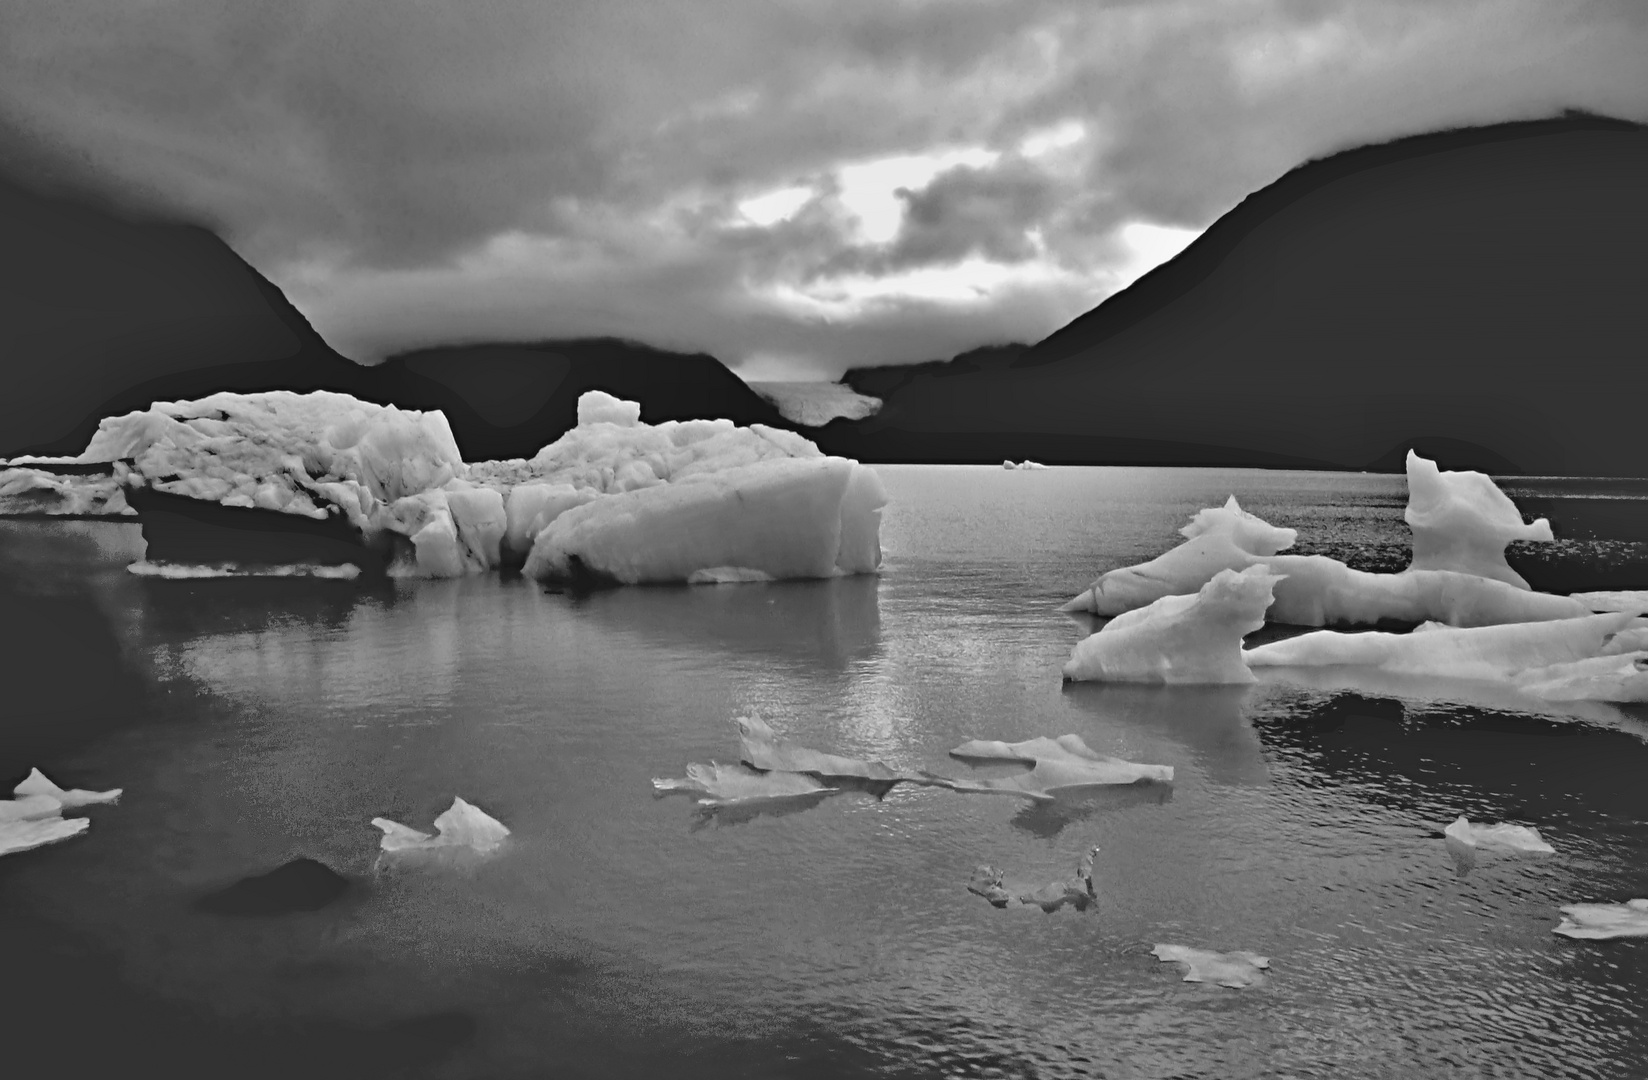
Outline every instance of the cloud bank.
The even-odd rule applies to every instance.
[[[611,334],[716,354],[753,379],[837,375],[845,366],[934,359],[987,343],[1041,338],[1172,253],[1246,195],[1306,159],[1361,143],[1446,126],[1548,116],[1568,106],[1648,120],[1648,10],[1634,0],[1309,3],[1293,0],[1134,4],[1020,0],[706,0],[700,4],[514,0],[364,4],[339,1],[56,0],[0,9],[0,147],[144,205],[206,222],[277,283],[340,351],[364,361],[422,344]]]

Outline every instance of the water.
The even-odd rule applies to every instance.
[[[1373,565],[1402,560],[1401,477],[1213,470],[887,468],[883,575],[819,583],[616,590],[577,598],[494,577],[367,588],[343,581],[151,580],[124,573],[143,547],[132,525],[9,523],[0,527],[12,607],[1,651],[20,690],[0,756],[7,777],[37,763],[66,784],[127,789],[82,838],[0,861],[0,951],[18,1003],[0,1015],[8,1062],[46,1059],[59,1076],[162,1063],[172,1076],[601,1076],[1628,1077],[1648,1072],[1644,942],[1575,942],[1553,936],[1558,904],[1648,895],[1648,714],[1599,705],[1538,715],[1430,698],[1423,687],[1347,690],[1273,680],[1251,688],[1063,687],[1058,669],[1092,624],[1053,611],[1102,569],[1158,554],[1190,513],[1235,491],[1250,510],[1301,530],[1300,546]],[[1177,779],[1031,808],[1015,800],[899,786],[881,800],[851,791],[790,814],[706,815],[649,784],[696,761],[738,759],[733,716],[754,711],[801,745],[959,776],[970,770],[945,752],[964,740],[1078,733],[1099,752],[1176,767]],[[450,872],[375,868],[376,815],[423,827],[459,794],[512,827],[505,855]],[[196,910],[201,894],[301,855],[318,858],[358,882],[346,900],[320,911],[255,921]],[[1030,879],[1059,880],[1097,843],[1097,911],[996,910],[964,888],[976,863]],[[1556,857],[1489,857],[1460,877],[1439,836],[1457,814],[1538,825]],[[1149,955],[1156,942],[1259,952],[1273,961],[1266,985],[1241,991],[1181,982],[1181,969]]]

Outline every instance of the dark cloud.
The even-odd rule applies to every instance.
[[[357,356],[458,337],[617,333],[717,352],[729,360],[784,356],[825,370],[868,361],[929,358],[985,341],[1042,336],[1113,288],[1132,254],[1117,229],[1134,221],[1199,228],[1300,161],[1357,143],[1443,126],[1552,114],[1567,106],[1648,119],[1648,10],[1634,0],[1096,3],[1079,0],[715,0],[699,3],[599,0],[352,3],[341,0],[56,1],[0,6],[0,120],[52,173],[210,223],[287,290],[327,336]],[[887,244],[867,241],[842,203],[841,165],[971,146],[998,155],[907,186],[903,230]],[[862,291],[862,278],[935,269],[972,257],[1023,268],[965,303]],[[814,199],[788,220],[758,227],[738,215],[741,200],[788,184],[808,187]],[[1083,143],[1034,160],[1017,151],[1027,134],[1071,121],[1086,126]]]

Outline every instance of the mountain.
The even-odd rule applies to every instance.
[[[84,448],[101,418],[147,407],[154,401],[198,398],[219,390],[332,389],[377,402],[445,412],[467,460],[529,456],[575,424],[576,398],[595,387],[641,402],[647,421],[714,416],[789,427],[775,409],[711,356],[672,353],[614,339],[437,348],[402,354],[369,368],[335,353],[280,291],[209,230],[196,224],[133,215],[81,193],[45,194],[0,176],[0,361],[5,367],[6,393],[0,395],[0,455],[73,455]]]
[[[1036,345],[979,351],[949,363],[849,372],[846,383],[885,400],[878,415],[810,433],[826,450],[872,461],[1038,461],[1398,470],[1409,446],[1458,468],[1527,475],[1648,476],[1648,444],[1641,435],[1648,384],[1648,198],[1648,126],[1572,113],[1564,118],[1439,132],[1351,150],[1306,163],[1244,200],[1174,258]]]
[[[75,454],[84,448],[101,417],[147,407],[153,401],[197,397],[214,390],[355,389],[363,369],[332,351],[283,295],[210,231],[199,226],[129,215],[86,198],[50,197],[0,177],[0,363],[4,364],[7,392],[0,396],[0,453]]]

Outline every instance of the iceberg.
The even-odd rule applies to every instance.
[[[1514,680],[1524,672],[1597,657],[1612,638],[1634,620],[1633,614],[1623,612],[1588,615],[1577,618],[1470,628],[1430,627],[1410,633],[1315,631],[1248,649],[1243,655],[1250,666],[1306,667],[1344,665],[1376,668],[1392,674],[1445,677],[1496,682]]]
[[[1410,504],[1404,515],[1414,533],[1415,557],[1408,570],[1397,574],[1369,573],[1324,556],[1283,554],[1296,540],[1296,530],[1278,528],[1241,509],[1233,495],[1224,507],[1201,510],[1181,532],[1186,541],[1153,561],[1109,571],[1060,608],[1065,611],[1116,617],[1167,596],[1193,594],[1217,573],[1263,565],[1280,577],[1266,618],[1271,622],[1304,626],[1351,626],[1438,621],[1457,626],[1480,626],[1575,617],[1590,613],[1584,599],[1533,592],[1504,562],[1504,546],[1513,539],[1552,539],[1544,520],[1525,526],[1510,500],[1482,473],[1439,472],[1433,463],[1409,453]]]
[[[1503,553],[1507,544],[1514,540],[1553,541],[1551,526],[1544,518],[1526,524],[1516,506],[1487,475],[1473,471],[1441,471],[1436,463],[1409,451],[1405,462],[1410,500],[1403,516],[1413,533],[1413,551],[1410,570],[1451,570],[1504,582],[1526,590],[1529,584],[1507,564]]]
[[[1648,936],[1648,899],[1634,899],[1621,904],[1585,903],[1559,907],[1563,917],[1553,930],[1556,934],[1577,939],[1605,939]]]
[[[886,493],[874,472],[848,459],[829,457],[800,435],[756,424],[743,429],[724,419],[643,424],[639,404],[591,390],[578,401],[578,425],[528,459],[465,464],[443,414],[376,405],[344,394],[275,392],[252,394],[220,393],[192,402],[169,402],[103,421],[77,463],[109,463],[134,492],[292,516],[323,523],[335,522],[395,575],[454,577],[523,564],[535,578],[593,576],[619,582],[765,580],[874,572],[880,565],[879,526]]]
[[[1637,614],[1648,614],[1648,591],[1605,591],[1571,594],[1570,599],[1583,604],[1590,610],[1599,612],[1608,611],[1630,611]]]
[[[800,772],[774,771],[764,772],[742,765],[727,766],[714,763],[707,765],[692,763],[686,767],[686,778],[653,778],[654,789],[661,793],[685,793],[699,796],[696,802],[706,806],[728,806],[760,800],[820,798],[840,789],[825,786],[819,780]]]
[[[0,461],[0,516],[131,516],[136,513],[127,505],[120,482],[124,466],[116,464],[109,474],[98,476],[66,474],[35,468]]]
[[[1242,509],[1232,495],[1223,507],[1202,509],[1180,531],[1187,541],[1150,562],[1108,571],[1060,609],[1067,612],[1087,612],[1101,616],[1118,616],[1166,597],[1195,593],[1221,570],[1244,571],[1255,563],[1256,557],[1273,555],[1293,545],[1297,530],[1274,527]]]
[[[463,849],[479,854],[493,853],[510,834],[510,830],[495,819],[461,798],[455,797],[451,806],[433,820],[437,835],[427,834],[382,817],[372,819],[371,824],[384,832],[379,846],[384,853],[396,854]]]
[[[1013,903],[1039,906],[1049,914],[1068,904],[1081,912],[1096,903],[1097,896],[1093,881],[1093,861],[1100,848],[1095,845],[1081,856],[1073,879],[1034,887],[1015,882],[1004,882],[1005,871],[982,864],[976,867],[967,887],[969,891],[984,898],[997,908],[1004,908]]]
[[[800,747],[777,736],[759,716],[735,718],[740,732],[743,762],[757,770],[811,774],[819,777],[852,778],[869,781],[896,782],[904,778],[882,763],[838,756]]]
[[[1510,824],[1474,825],[1462,815],[1444,829],[1445,839],[1472,848],[1547,853],[1554,853],[1555,849],[1545,842],[1536,828]]]
[[[42,820],[59,816],[64,805],[59,799],[44,793],[22,795],[14,799],[0,801],[0,823]]]
[[[1014,743],[991,740],[971,740],[949,751],[950,755],[961,759],[984,761],[1035,762],[1041,760],[1083,759],[1093,761],[1115,760],[1108,759],[1089,748],[1078,734],[1070,734],[1052,739],[1041,737]]]
[[[1158,944],[1151,950],[1159,961],[1184,963],[1187,970],[1183,982],[1211,982],[1224,987],[1242,988],[1261,984],[1264,980],[1264,970],[1270,967],[1269,959],[1254,953],[1242,951],[1223,953],[1201,950],[1182,945]]]
[[[966,794],[998,794],[1028,798],[1037,802],[1053,802],[1061,792],[1099,786],[1124,785],[1150,781],[1171,783],[1175,774],[1171,766],[1134,763],[1117,758],[1097,758],[1090,760],[1072,756],[1067,758],[1047,758],[1036,761],[1034,767],[1021,775],[1006,778],[969,781],[927,773],[922,775],[930,784]]]
[[[1063,670],[1065,680],[1183,684],[1221,684],[1254,682],[1254,676],[1243,661],[1242,636],[1263,626],[1278,578],[1262,565],[1241,571],[1221,570],[1193,596],[1165,596],[1144,607],[1117,616],[1098,631],[1078,643]]]
[[[89,828],[90,822],[87,818],[63,818],[53,815],[40,818],[8,818],[0,815],[0,856],[24,851],[60,841],[82,833]]]
[[[120,798],[123,788],[97,792],[81,789],[64,790],[49,779],[37,768],[33,768],[28,776],[13,789],[16,796],[35,796],[55,799],[64,808],[75,808],[89,805],[114,803]]]

